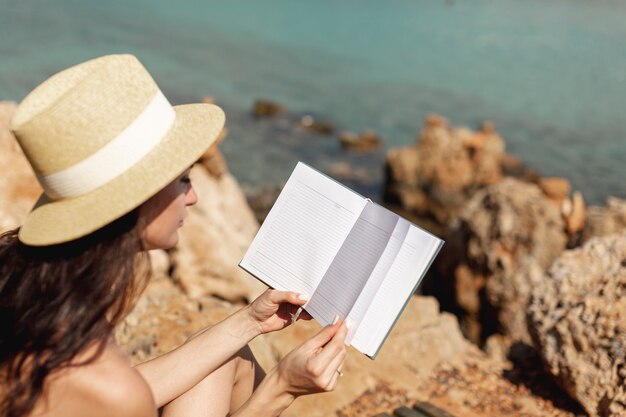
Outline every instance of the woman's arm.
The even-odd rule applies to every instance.
[[[298,306],[306,302],[295,293],[272,290],[268,290],[252,303],[217,324],[198,333],[181,346],[161,356],[141,364],[136,367],[151,388],[158,408],[183,394],[224,363],[233,355],[259,334],[282,329],[290,324],[290,314],[296,310]]]
[[[306,341],[283,358],[275,368],[271,370],[246,403],[234,413],[232,417],[272,417],[279,416],[298,396],[321,392],[332,391],[337,383],[346,355],[346,350],[344,341],[348,330],[344,323],[338,322],[323,329],[314,337]]]

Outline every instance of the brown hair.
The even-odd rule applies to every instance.
[[[53,372],[67,366],[83,365],[96,359],[111,336],[115,326],[123,319],[145,287],[150,274],[149,263],[141,241],[138,208],[101,229],[83,238],[67,243],[44,247],[27,246],[18,240],[18,229],[0,235],[0,376],[0,393],[0,415],[10,417],[27,415],[31,411],[44,391],[46,378]],[[94,342],[98,345],[97,353],[81,363],[70,362],[76,355]]]

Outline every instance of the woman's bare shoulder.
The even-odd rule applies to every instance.
[[[89,415],[94,417],[115,416],[123,417],[127,416],[148,417],[156,417],[156,409],[153,397],[149,387],[138,372],[130,366],[128,360],[113,346],[107,346],[101,356],[93,362],[86,365],[73,367],[64,370],[51,379],[45,401],[41,401],[32,416],[55,417],[59,416],[68,417]]]

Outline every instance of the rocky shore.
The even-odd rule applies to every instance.
[[[318,416],[371,416],[420,401],[429,402],[455,416],[614,416],[626,414],[625,392],[626,306],[623,295],[626,284],[626,201],[610,198],[604,207],[585,207],[583,196],[573,192],[566,179],[542,178],[505,151],[505,143],[490,122],[477,131],[453,127],[440,116],[430,116],[414,146],[387,151],[385,199],[389,207],[445,237],[447,244],[425,283],[422,295],[414,295],[375,362],[350,349],[341,383],[333,393],[299,398],[289,410],[289,415]],[[201,200],[191,209],[176,250],[151,252],[154,276],[131,315],[117,330],[117,338],[136,364],[174,348],[194,332],[234,312],[262,291],[263,285],[236,267],[259,226],[258,219],[273,201],[271,195],[253,211],[218,148],[212,148],[194,168],[191,176]],[[6,177],[0,184],[0,230],[17,228],[41,190],[7,128],[15,103],[0,102],[0,164]],[[282,356],[319,328],[314,322],[301,322],[285,331],[256,338],[251,347],[264,368],[272,367]],[[345,166],[342,175],[358,175],[359,167]],[[260,110],[271,115],[284,111],[265,107]]]

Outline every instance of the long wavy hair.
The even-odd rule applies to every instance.
[[[56,371],[69,366],[79,366],[92,362],[101,354],[115,327],[127,314],[147,283],[150,273],[149,261],[141,240],[139,210],[137,209],[86,237],[67,243],[44,247],[27,246],[18,240],[18,229],[0,235],[0,382],[0,415],[10,417],[25,416],[32,411],[40,397],[45,394],[46,377]],[[95,343],[98,348],[93,355],[79,363],[72,359],[83,350]]]

